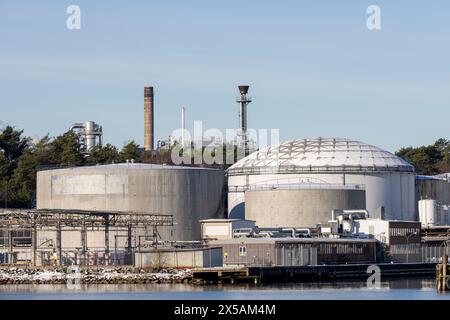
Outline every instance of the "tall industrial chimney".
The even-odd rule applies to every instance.
[[[247,105],[252,102],[251,98],[247,96],[249,86],[245,85],[241,85],[239,86],[238,86],[240,93],[240,97],[236,100],[240,105],[240,138],[241,147],[243,147],[245,151],[245,155],[246,157],[249,153],[248,137],[247,130]]]
[[[153,87],[144,87],[144,150],[150,152],[154,150],[154,98]]]

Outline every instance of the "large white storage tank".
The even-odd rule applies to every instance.
[[[424,200],[420,200],[418,204],[420,222],[422,223],[422,227],[426,228],[431,227],[437,225],[438,208],[436,200],[428,199]]]
[[[414,167],[402,159],[380,148],[357,141],[339,138],[310,138],[292,140],[284,142],[279,145],[270,146],[258,151],[239,161],[228,169],[228,210],[230,218],[241,218],[245,216],[245,191],[260,186],[285,186],[291,184],[322,184],[336,187],[348,185],[358,185],[365,189],[366,195],[366,207],[371,217],[389,220],[399,220],[418,221],[415,212],[415,180]]]
[[[39,171],[37,175],[37,209],[64,209],[102,211],[119,211],[131,213],[139,213],[173,215],[175,224],[172,235],[164,240],[200,240],[201,235],[199,220],[222,217],[223,207],[224,172],[220,170],[203,168],[129,163],[131,164],[115,164]]]

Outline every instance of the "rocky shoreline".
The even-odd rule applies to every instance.
[[[181,270],[173,269],[149,270],[126,267],[78,268],[74,267],[70,268],[41,268],[19,267],[13,267],[9,268],[4,268],[0,269],[0,285],[13,284],[74,284],[78,283],[83,284],[135,284],[168,283],[193,283],[192,272],[188,269]]]

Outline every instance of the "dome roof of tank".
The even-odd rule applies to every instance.
[[[387,171],[414,172],[415,170],[411,164],[389,152],[372,145],[357,141],[340,138],[309,138],[305,139],[297,139],[284,142],[278,145],[269,146],[253,153],[237,162],[228,169],[228,175],[278,173],[313,172],[366,172]]]

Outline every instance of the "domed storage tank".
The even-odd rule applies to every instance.
[[[37,209],[62,209],[133,212],[140,213],[173,215],[175,225],[173,229],[173,237],[169,240],[200,240],[200,225],[199,220],[221,217],[224,180],[223,170],[189,167],[131,163],[93,166],[41,171],[37,175]]]
[[[245,205],[246,191],[255,186],[262,185],[273,186],[296,184],[350,185],[359,185],[364,188],[366,195],[366,203],[365,207],[369,212],[370,217],[391,220],[400,220],[417,221],[415,210],[415,180],[414,167],[402,159],[380,148],[357,141],[339,138],[310,138],[306,139],[298,139],[284,142],[279,145],[270,146],[260,150],[239,161],[228,169],[228,210],[230,218],[241,218],[245,216]],[[320,202],[311,201],[310,205],[320,207]]]

